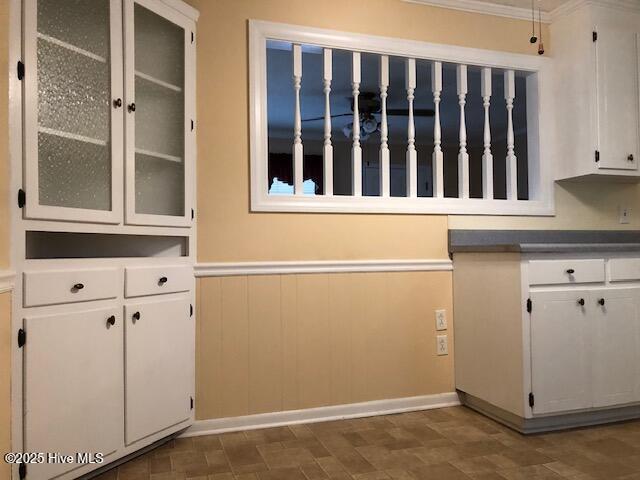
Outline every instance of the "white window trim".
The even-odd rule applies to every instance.
[[[551,81],[551,61],[542,57],[376,36],[358,34],[322,29],[254,20],[249,20],[249,27],[251,211],[259,212],[315,212],[360,213],[445,214],[505,215],[522,215],[533,216],[554,215],[553,182],[550,160],[550,148],[553,132],[552,120],[553,96]],[[537,98],[528,91],[527,99],[529,141],[528,145],[529,167],[529,200],[495,200],[421,197],[417,198],[364,196],[360,197],[344,196],[268,195],[268,177],[267,90],[266,66],[267,40],[279,40],[296,43],[320,45],[324,47],[489,67],[533,72],[538,74],[529,78],[537,82]]]

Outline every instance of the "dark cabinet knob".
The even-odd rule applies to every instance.
[[[80,283],[77,283],[76,285],[75,283],[72,289],[72,290],[76,291],[81,290],[84,288],[84,284]]]
[[[135,312],[132,316],[133,320],[137,321],[138,320],[141,318],[141,315],[139,311]]]
[[[567,274],[572,275],[575,273],[575,270],[571,268],[569,269],[567,269],[566,272]]]
[[[629,160],[627,161],[633,162],[634,160],[634,156],[633,154],[629,154],[627,158]]]
[[[162,286],[168,281],[167,277],[164,276],[160,278],[158,282],[160,286]]]
[[[121,98],[118,98],[113,101],[114,108],[121,108],[123,103]]]
[[[578,299],[578,305],[583,306],[585,305],[585,300],[583,298],[579,298],[581,299]]]
[[[107,320],[107,328],[108,328],[115,325],[116,319],[114,315],[111,315]]]
[[[134,112],[136,111],[136,107],[135,103],[132,103],[128,105],[128,111],[130,112]]]
[[[605,304],[605,300],[606,299],[603,298],[599,299],[597,303],[602,306],[606,305]]]

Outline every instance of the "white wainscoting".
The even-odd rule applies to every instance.
[[[13,290],[15,283],[15,272],[8,270],[0,270],[0,293],[7,292]]]
[[[196,277],[251,275],[268,275],[314,273],[345,273],[368,272],[400,272],[423,271],[453,271],[452,261],[448,259],[410,259],[408,260],[340,260],[318,261],[285,261],[197,263],[194,268]]]
[[[358,403],[261,414],[205,420],[198,420],[180,436],[185,437],[192,437],[237,431],[258,429],[289,425],[321,422],[409,412],[461,405],[456,391],[438,394]]]

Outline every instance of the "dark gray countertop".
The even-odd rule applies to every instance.
[[[571,253],[640,251],[640,231],[551,230],[449,230],[449,249],[450,253],[461,252],[512,252],[535,253]]]

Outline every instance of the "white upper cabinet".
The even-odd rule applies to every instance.
[[[557,160],[556,179],[597,176],[620,179],[638,177],[639,134],[640,120],[638,44],[640,31],[640,13],[608,7],[584,5],[553,21],[552,28],[556,97],[555,110],[559,125],[563,126],[556,134],[556,145],[555,152]]]
[[[194,22],[161,2],[123,0],[26,0],[24,38],[25,62],[24,95],[25,158],[24,163],[25,218],[120,224],[190,227],[193,190],[193,114]]]

